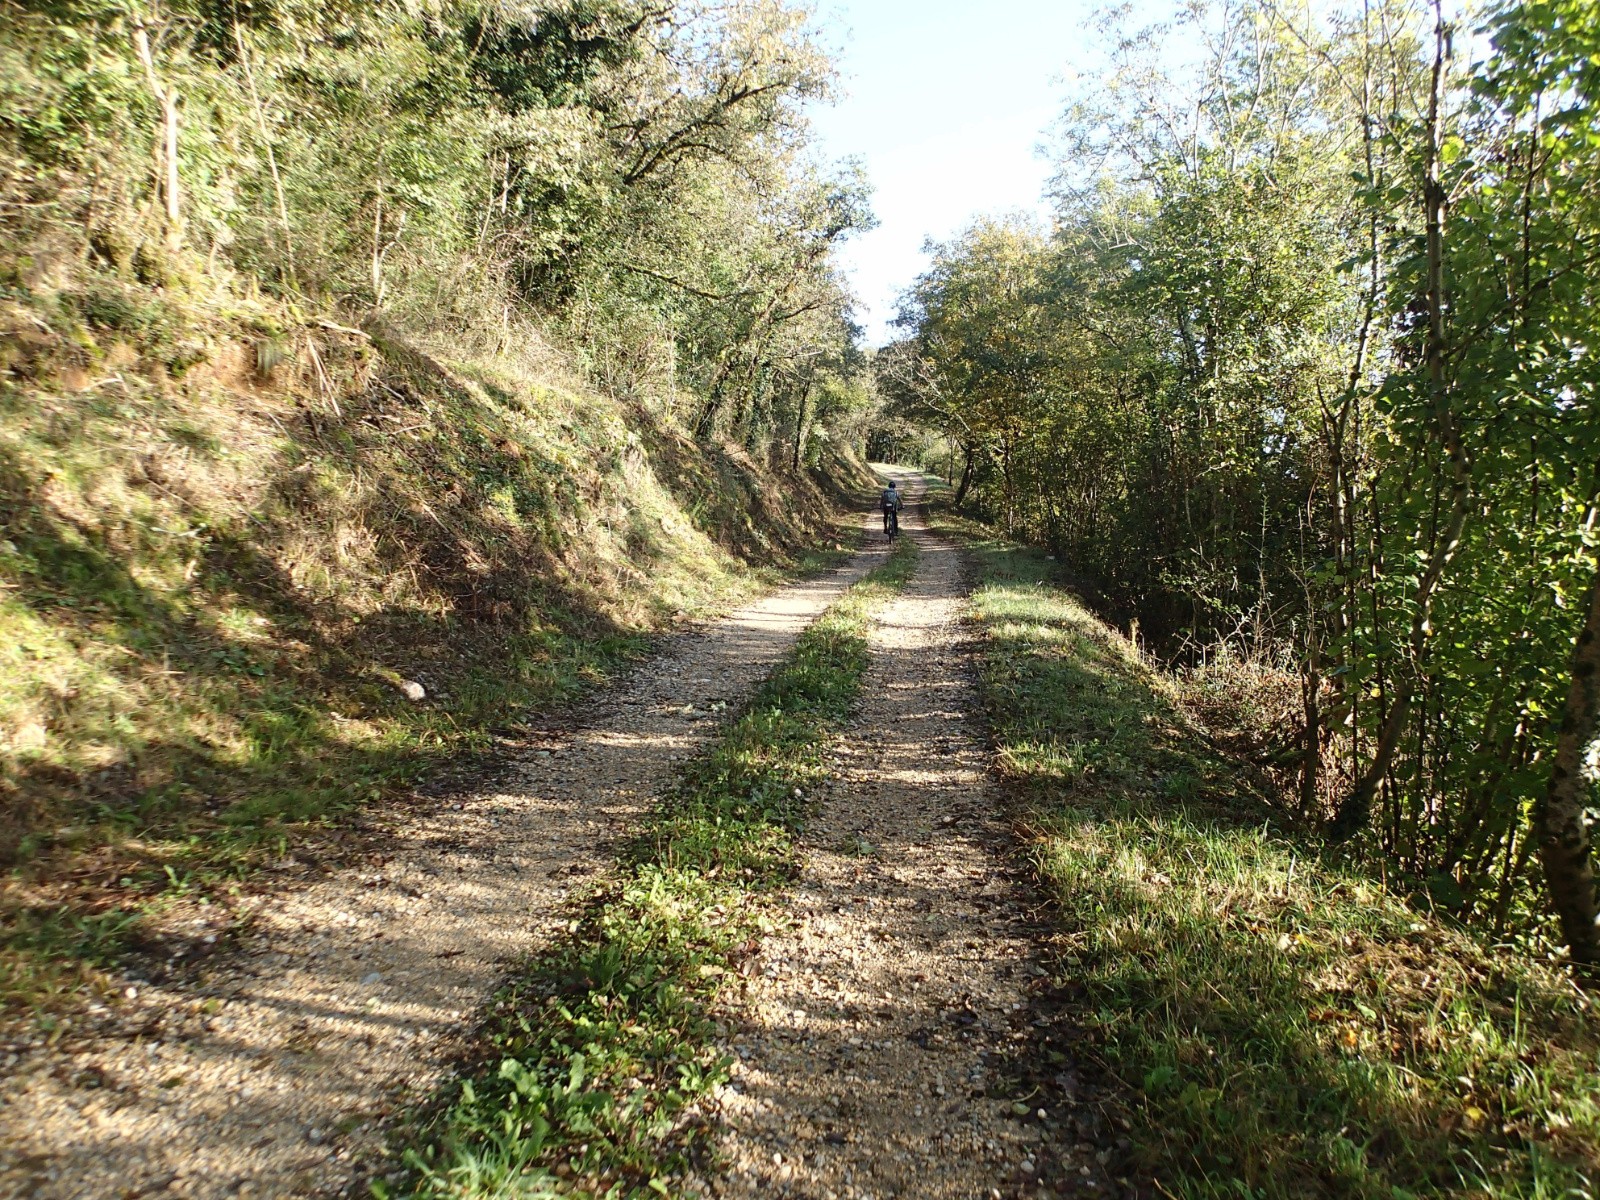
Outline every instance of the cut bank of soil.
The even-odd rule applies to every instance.
[[[383,1118],[437,1084],[451,1043],[506,968],[543,938],[570,891],[609,862],[608,844],[641,814],[683,758],[693,754],[784,654],[804,627],[884,555],[876,538],[850,565],[820,579],[789,586],[680,642],[600,700],[581,730],[517,752],[497,790],[465,797],[399,831],[392,856],[378,869],[342,872],[257,910],[245,951],[219,963],[201,991],[180,985],[142,985],[95,1030],[11,1063],[0,1089],[0,1196],[60,1200],[94,1197],[285,1197],[336,1194],[376,1165],[384,1147]]]
[[[1040,1064],[1014,1061],[1039,1051],[1031,984],[1044,972],[1035,964],[1028,891],[1007,870],[1006,853],[1015,843],[989,780],[987,756],[970,715],[977,711],[968,634],[959,620],[966,592],[960,554],[909,512],[903,528],[922,545],[919,575],[873,622],[872,658],[857,724],[834,748],[835,777],[802,840],[806,863],[789,905],[794,925],[763,948],[765,968],[730,1015],[726,1051],[737,1060],[733,1082],[719,1093],[727,1174],[700,1180],[700,1189],[741,1200],[791,1196],[819,1200],[973,1200],[980,1197],[1109,1196],[1120,1191],[1102,1168],[1099,1148],[1079,1139],[1087,1125],[1081,1115],[1062,1108],[1064,1088],[1009,1087],[1018,1076],[1038,1077]]]

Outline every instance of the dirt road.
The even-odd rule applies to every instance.
[[[943,1200],[1065,1194],[1103,1187],[1094,1159],[1059,1134],[1067,1114],[1020,1103],[1005,1085],[1012,1058],[1028,1051],[1033,1014],[1028,984],[1037,975],[1026,893],[1007,864],[1012,838],[990,786],[986,750],[979,736],[968,634],[960,619],[967,591],[958,548],[928,532],[918,513],[908,512],[903,528],[922,545],[919,573],[897,602],[876,617],[870,636],[873,657],[857,722],[834,748],[835,778],[804,838],[806,864],[791,901],[792,929],[765,947],[763,975],[731,1015],[727,1052],[738,1060],[735,1079],[721,1096],[729,1174],[706,1187],[740,1200],[776,1197]]]
[[[94,1034],[12,1064],[0,1086],[0,1196],[58,1200],[145,1196],[284,1197],[338,1193],[383,1146],[382,1119],[404,1098],[425,1094],[439,1077],[443,1048],[495,985],[508,960],[537,943],[569,892],[610,860],[607,845],[641,813],[685,756],[693,754],[832,600],[883,556],[882,543],[873,538],[849,565],[823,578],[788,586],[680,642],[600,701],[579,732],[521,749],[495,790],[463,798],[401,832],[401,845],[380,872],[347,872],[278,899],[256,914],[249,946],[201,990],[140,985]]]
[[[345,873],[275,902],[259,914],[251,947],[203,995],[151,988],[129,1002],[112,1032],[21,1064],[0,1090],[0,1194],[26,1197],[325,1196],[340,1192],[380,1160],[387,1114],[436,1085],[446,1049],[513,958],[540,944],[572,888],[606,865],[611,845],[783,655],[802,629],[885,552],[871,514],[867,550],[832,576],[786,588],[680,644],[610,694],[579,732],[521,748],[498,789],[465,798],[418,822],[380,873]],[[972,649],[961,616],[967,589],[960,550],[930,533],[913,506],[902,525],[923,551],[915,579],[871,624],[872,660],[857,718],[832,747],[834,775],[803,838],[804,869],[787,900],[791,924],[763,947],[761,973],[722,1013],[736,1076],[717,1096],[723,1167],[689,1190],[750,1200],[779,1196],[860,1200],[1116,1195],[1076,1119],[1042,1091],[1016,1088],[1018,1058],[1036,1053],[1036,937],[978,725]],[[921,478],[903,472],[914,498]]]

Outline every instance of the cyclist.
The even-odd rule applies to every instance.
[[[898,531],[898,514],[902,505],[902,497],[897,488],[896,482],[891,480],[880,496],[880,507],[883,513],[884,531],[887,536],[894,537]]]

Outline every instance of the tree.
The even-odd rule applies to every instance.
[[[1592,621],[1600,461],[1595,355],[1600,218],[1592,177],[1600,16],[1578,0],[1534,0],[1490,15],[1493,54],[1470,68],[1453,55],[1464,39],[1443,8],[1399,1],[1319,14],[1276,4],[1191,5],[1176,23],[1203,52],[1192,70],[1174,72],[1148,50],[1157,40],[1114,25],[1114,71],[1063,118],[1056,227],[1046,239],[987,223],[946,248],[908,295],[904,339],[879,359],[880,383],[968,451],[960,500],[1056,551],[1138,617],[1148,637],[1172,655],[1220,647],[1295,678],[1302,727],[1279,734],[1298,769],[1297,810],[1464,917],[1503,925],[1525,898],[1535,849],[1545,867],[1544,892],[1576,964],[1591,969],[1599,950],[1589,817],[1595,794],[1583,767],[1594,730]]]

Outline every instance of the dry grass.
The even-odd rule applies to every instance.
[[[808,548],[839,533],[817,484],[777,480],[733,453],[704,453],[669,424],[580,387],[529,330],[522,354],[426,343],[390,329],[367,337],[258,305],[231,312],[97,277],[68,292],[9,290],[0,300],[0,831],[6,949],[0,953],[0,1002],[49,1007],[136,941],[176,894],[224,901],[259,864],[339,826],[360,809],[407,786],[437,762],[483,746],[529,711],[569,702],[644,650],[649,634],[726,605],[782,571],[804,567]],[[422,682],[427,700],[407,701],[398,684]]]

